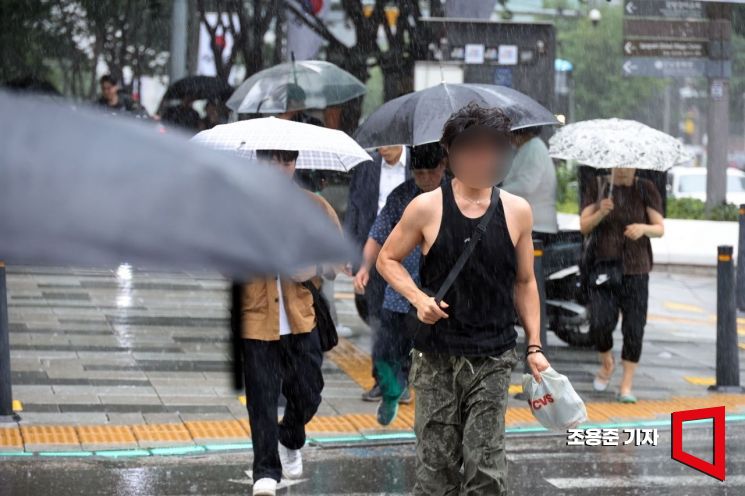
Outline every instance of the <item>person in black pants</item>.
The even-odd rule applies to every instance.
[[[325,277],[334,277],[336,267],[313,266],[288,276],[266,277],[250,281],[241,288],[241,315],[246,393],[246,400],[254,452],[253,473],[253,496],[274,496],[281,477],[298,478],[302,476],[302,464],[301,449],[305,443],[305,426],[313,417],[321,402],[321,394],[324,384],[321,368],[323,356],[318,332],[313,296],[306,284],[313,284],[320,290],[322,273]],[[256,156],[274,165],[291,178],[294,174],[298,151],[270,150],[258,150]],[[305,191],[309,198],[342,230],[332,207],[321,196]],[[281,391],[287,401],[282,420],[277,422],[279,396]]]
[[[650,237],[661,237],[664,233],[664,222],[661,196],[653,183],[647,179],[637,178],[635,168],[615,168],[609,178],[598,176],[595,181],[590,181],[583,202],[580,219],[580,229],[588,239],[583,270],[587,275],[590,321],[590,332],[598,352],[601,366],[592,383],[596,391],[604,391],[610,382],[615,365],[612,352],[613,341],[612,334],[618,321],[619,311],[623,314],[622,326],[623,344],[621,352],[623,371],[617,401],[634,404],[637,400],[631,391],[634,372],[640,358],[647,311],[649,274],[653,265]]]

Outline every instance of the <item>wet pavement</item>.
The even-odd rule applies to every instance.
[[[516,436],[508,438],[507,445],[510,495],[580,495],[731,496],[745,494],[745,423],[729,423],[727,427],[727,478],[723,483],[670,459],[670,431],[660,427],[657,446],[566,446],[566,437],[553,435]],[[0,496],[53,495],[58,496],[175,495],[250,495],[250,452],[238,451],[229,454],[179,457],[155,457],[126,460],[104,460],[95,458],[27,459],[4,459],[0,465]],[[414,481],[413,445],[330,448],[308,448],[304,450],[305,472],[301,479],[282,486],[280,495],[391,495],[410,494]],[[683,438],[685,450],[705,460],[711,460],[711,429],[704,426],[685,426]]]

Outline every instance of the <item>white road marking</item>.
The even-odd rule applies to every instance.
[[[723,486],[727,487],[740,486],[745,486],[745,475],[735,475],[727,477],[725,481],[721,482],[704,474],[687,476],[678,475],[672,476],[615,476],[591,478],[586,477],[566,478],[546,478],[547,482],[559,489],[578,489],[632,487],[639,487],[648,489],[654,487],[704,487]]]

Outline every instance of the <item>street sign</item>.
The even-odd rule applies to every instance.
[[[680,19],[701,19],[705,17],[705,7],[704,2],[693,0],[625,0],[624,5],[624,15],[631,17],[658,17]]]
[[[705,20],[668,20],[646,19],[625,18],[623,27],[624,35],[628,37],[651,37],[663,39],[705,40],[709,40],[709,22]]]
[[[623,76],[634,77],[684,78],[689,77],[719,77],[726,78],[731,76],[731,62],[712,61],[705,58],[675,58],[653,57],[634,57],[625,58],[622,67]]]
[[[661,40],[653,38],[645,38],[641,39],[625,39],[623,46],[624,56],[637,57],[676,57],[689,58],[706,57],[708,53],[707,48],[707,43],[702,41]]]

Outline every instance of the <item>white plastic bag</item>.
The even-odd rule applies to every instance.
[[[538,421],[546,428],[556,430],[564,430],[572,428],[587,420],[587,413],[584,403],[572,386],[568,378],[550,367],[541,372],[542,381],[538,384],[531,374],[523,374],[523,390],[527,395],[529,404],[532,412]]]

